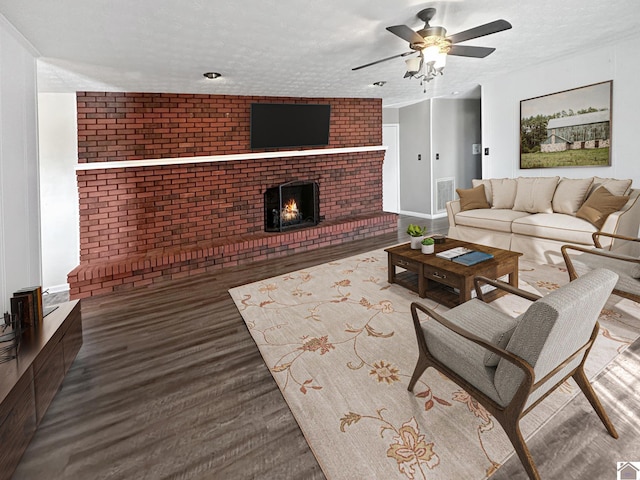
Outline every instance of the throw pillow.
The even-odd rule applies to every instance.
[[[608,216],[613,213],[621,209],[629,200],[629,196],[618,196],[612,195],[606,187],[601,186],[591,194],[577,212],[576,217],[585,219],[595,226],[599,229],[603,226]]]
[[[488,204],[491,205],[492,199],[492,195],[493,195],[491,187],[491,180],[489,179],[473,179],[472,182],[472,187],[476,187],[479,185],[484,185],[486,199]]]
[[[484,185],[481,184],[476,187],[469,189],[455,189],[460,199],[460,206],[462,211],[477,209],[486,209],[490,207],[486,199],[485,190]]]
[[[492,195],[492,203],[491,201],[492,208],[499,209],[512,209],[513,207],[516,193],[517,183],[515,179],[503,178],[505,179],[491,179]]]
[[[553,211],[559,213],[567,214],[575,216],[576,212],[582,205],[593,182],[593,178],[577,179],[561,178],[553,197],[552,203]]]
[[[517,189],[514,203],[513,210],[522,211],[530,213],[553,213],[552,200],[558,184],[559,177],[519,177],[517,180]]]
[[[624,179],[602,178],[595,176],[592,185],[589,195],[596,191],[599,187],[603,186],[611,193],[616,196],[621,196],[627,194],[632,182],[632,179]]]

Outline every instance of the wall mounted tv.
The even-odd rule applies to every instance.
[[[329,145],[330,115],[330,104],[290,104],[252,103],[251,108],[251,149],[283,147],[320,146]]]

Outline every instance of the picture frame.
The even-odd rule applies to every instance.
[[[602,82],[520,101],[520,169],[544,168],[587,167],[611,166],[612,100],[613,80]]]

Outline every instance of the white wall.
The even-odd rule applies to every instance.
[[[437,179],[454,177],[456,188],[470,188],[471,179],[481,177],[481,156],[472,153],[472,144],[481,142],[481,122],[480,99],[442,99],[436,98],[400,108],[398,117],[400,128],[400,213],[430,218],[447,215],[444,211],[438,213],[435,196]],[[391,111],[387,117],[394,119]],[[435,160],[438,153],[440,160]]]
[[[431,140],[432,182],[433,191],[436,191],[436,181],[441,178],[455,178],[455,188],[471,189],[471,180],[480,177],[482,164],[481,155],[472,153],[472,145],[481,143],[481,111],[479,99],[436,99],[432,100]],[[436,211],[436,200],[434,196],[432,211],[433,216],[442,213]],[[440,159],[435,159],[437,154]],[[454,193],[454,199],[458,196]]]
[[[383,108],[382,113],[383,124],[399,124],[399,108]]]
[[[482,145],[490,148],[490,156],[483,156],[483,178],[492,178],[527,176],[564,176],[574,178],[593,176],[625,178],[631,178],[636,187],[640,187],[640,170],[638,166],[638,114],[640,110],[640,91],[637,84],[640,73],[640,36],[618,40],[618,44],[587,51],[515,72],[485,83],[482,87]],[[519,115],[520,101],[539,96],[601,82],[613,79],[612,130],[612,165],[608,167],[586,167],[520,170],[519,165]]]
[[[431,209],[431,175],[429,158],[431,149],[430,126],[430,106],[431,102],[427,100],[407,107],[401,108],[399,113],[400,131],[400,209],[401,213],[416,214],[420,216],[430,215]],[[418,161],[418,155],[422,157]]]
[[[10,298],[17,289],[29,286],[41,285],[39,190],[37,137],[36,62],[37,51],[0,15],[0,227],[0,313],[10,310]]]
[[[383,211],[387,212],[398,213],[400,209],[399,202],[399,124],[395,123],[391,124],[382,124],[382,144],[387,147],[382,169],[382,187]]]
[[[42,274],[44,287],[52,292],[68,290],[67,274],[79,264],[79,203],[75,167],[77,163],[77,120],[76,97],[75,93],[39,93],[38,99],[39,150],[41,183],[42,251]]]

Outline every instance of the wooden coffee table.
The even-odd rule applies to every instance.
[[[421,298],[429,298],[448,307],[453,307],[471,299],[474,288],[473,280],[475,276],[484,276],[495,280],[508,274],[508,284],[518,287],[518,259],[522,253],[476,244],[448,238],[444,242],[435,246],[435,254],[424,254],[419,250],[410,249],[410,243],[384,249],[388,254],[388,283],[395,283],[418,293]],[[466,266],[435,256],[436,253],[456,247],[464,247],[492,254],[494,258],[471,266]],[[487,301],[491,301],[507,292],[495,290],[484,295]],[[396,267],[400,267],[404,271],[396,272]]]

